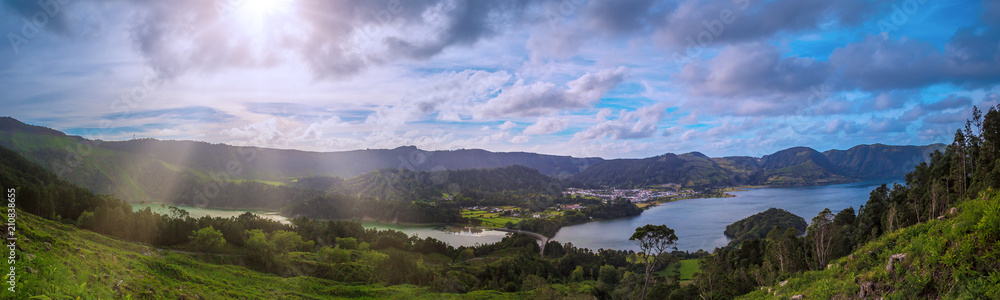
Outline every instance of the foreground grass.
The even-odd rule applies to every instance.
[[[832,262],[825,270],[808,272],[794,276],[783,286],[777,285],[745,295],[741,299],[787,299],[794,295],[802,294],[807,299],[841,299],[856,298],[862,293],[862,285],[869,287],[865,292],[866,298],[903,299],[1000,299],[1000,218],[1000,193],[990,191],[958,205],[958,215],[922,223],[891,233],[865,245],[850,255]],[[906,254],[905,258],[896,262],[891,270],[886,266],[893,254]]]
[[[483,291],[466,294],[439,294],[427,288],[408,285],[389,286],[373,285],[353,285],[309,277],[284,278],[251,270],[240,266],[208,263],[198,256],[162,251],[148,246],[120,241],[91,232],[43,219],[23,213],[18,220],[19,245],[17,268],[19,274],[16,292],[2,291],[0,299],[276,299],[329,299],[352,298],[429,299],[507,299],[532,297],[532,293],[508,294],[492,291]]]

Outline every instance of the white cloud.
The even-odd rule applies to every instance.
[[[523,79],[517,81],[514,85],[504,88],[498,96],[475,108],[474,114],[482,118],[509,117],[527,117],[544,115],[566,109],[576,109],[588,107],[599,101],[603,95],[618,86],[624,79],[627,69],[621,66],[615,69],[607,69],[594,73],[587,73],[577,79],[567,83],[567,88],[560,88],[551,82],[538,82],[526,85]]]
[[[651,137],[657,131],[659,123],[665,114],[665,104],[656,104],[651,106],[643,107],[631,112],[625,110],[621,110],[617,119],[604,121],[574,135],[574,139],[585,140],[589,140],[609,137],[612,139],[637,139]]]
[[[529,126],[523,131],[523,134],[530,135],[537,135],[550,134],[562,131],[567,128],[569,124],[568,120],[562,118],[550,116],[546,116],[538,119],[536,123]]]
[[[508,130],[513,128],[517,126],[517,124],[513,122],[509,121],[507,121],[497,127],[502,130]]]

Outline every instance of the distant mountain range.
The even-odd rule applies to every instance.
[[[860,145],[847,150],[831,150],[822,153],[807,147],[795,147],[761,157],[733,157],[711,158],[700,153],[668,154],[642,159],[623,159],[581,158],[520,152],[501,153],[475,149],[440,151],[424,151],[411,146],[392,149],[372,149],[337,152],[315,152],[234,146],[190,141],[167,141],[152,139],[104,142],[68,135],[53,129],[31,125],[3,116],[0,120],[0,145],[13,150],[70,181],[98,193],[114,194],[135,201],[160,201],[173,198],[178,189],[195,189],[213,182],[231,182],[254,181],[277,185],[292,183],[299,179],[336,176],[347,179],[371,172],[389,169],[404,169],[415,171],[490,169],[519,165],[537,170],[541,174],[585,186],[637,187],[670,184],[677,184],[687,187],[718,187],[750,184],[780,186],[836,183],[879,178],[901,178],[916,165],[927,160],[930,153],[946,148],[943,144],[915,146]]]

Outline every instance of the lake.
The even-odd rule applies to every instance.
[[[192,218],[200,218],[204,216],[219,217],[226,218],[238,216],[248,211],[249,210],[228,210],[204,208],[178,205],[173,205],[186,211],[187,211]],[[148,207],[155,213],[170,215],[169,205],[158,203],[151,203],[139,204],[133,203],[132,206],[134,211],[141,211]],[[263,218],[277,221],[286,224],[290,224],[289,220],[285,217],[276,212],[256,211],[249,211]]]
[[[409,235],[416,235],[420,237],[431,237],[442,241],[456,247],[461,246],[474,246],[478,244],[485,244],[498,242],[509,233],[492,230],[481,230],[458,227],[447,227],[427,225],[410,225],[388,224],[369,222],[360,222],[364,228],[377,228],[381,230],[391,229],[403,232]],[[185,206],[176,206],[188,212],[191,217],[198,218],[205,216],[229,218],[243,214],[248,210],[227,210]],[[134,211],[141,211],[148,207],[155,213],[170,215],[169,205],[158,203],[147,203],[145,204],[132,204]],[[250,211],[253,213],[264,218],[278,221],[284,224],[290,224],[289,219],[275,212],[257,211]]]
[[[678,237],[677,248],[683,251],[695,251],[702,249],[711,252],[714,248],[726,246],[730,241],[724,234],[725,227],[732,223],[772,207],[784,209],[805,219],[807,223],[826,207],[835,213],[851,206],[857,211],[860,206],[866,203],[872,190],[883,182],[891,185],[892,181],[869,181],[855,183],[832,185],[783,188],[757,188],[732,193],[737,197],[692,199],[666,203],[645,211],[639,216],[612,220],[586,223],[562,228],[552,239],[564,243],[569,242],[578,247],[596,249],[638,250],[637,246],[627,240],[636,228],[647,224],[664,225],[675,230]]]
[[[505,232],[492,230],[472,229],[460,226],[447,226],[447,227],[427,225],[411,225],[389,224],[370,222],[362,222],[362,226],[366,228],[376,228],[380,230],[392,229],[403,232],[411,236],[416,235],[421,238],[430,237],[440,240],[455,247],[464,246],[475,246],[478,244],[486,244],[498,242],[509,233]]]
[[[605,221],[593,222],[565,227],[557,233],[553,240],[595,250],[600,249],[639,250],[628,238],[636,228],[647,224],[666,225],[674,230],[678,237],[678,249],[684,251],[711,250],[728,245],[729,240],[723,233],[727,225],[744,218],[772,207],[784,209],[803,218],[808,222],[825,208],[830,208],[835,213],[848,207],[857,208],[867,202],[870,192],[877,186],[891,181],[869,181],[845,184],[784,188],[759,188],[730,193],[737,196],[730,198],[710,198],[690,199],[667,203],[648,209],[638,216]],[[432,237],[456,247],[498,242],[508,233],[498,231],[424,225],[409,225],[362,222],[365,228],[391,229],[422,237]],[[206,216],[230,217],[242,214],[246,210],[223,210],[184,206],[179,206],[195,218]],[[150,207],[154,212],[169,214],[168,206],[157,204],[133,204],[135,211]],[[274,212],[253,212],[259,216],[288,224],[288,219]]]

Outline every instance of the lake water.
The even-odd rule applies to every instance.
[[[366,228],[376,228],[380,230],[392,229],[403,232],[409,235],[416,235],[421,238],[430,237],[440,240],[455,247],[464,246],[475,246],[478,244],[486,244],[498,242],[509,233],[500,231],[472,229],[461,227],[448,227],[421,225],[410,225],[388,224],[369,222],[362,222],[362,226]]]
[[[711,252],[714,248],[726,246],[730,240],[724,236],[725,227],[734,222],[772,207],[784,209],[803,218],[808,222],[826,207],[835,213],[851,206],[857,211],[860,206],[866,203],[872,190],[886,181],[871,181],[856,183],[833,185],[786,188],[762,188],[730,193],[737,196],[730,198],[714,198],[682,200],[663,204],[645,211],[639,216],[627,218],[581,224],[562,228],[553,239],[564,243],[571,242],[575,246],[595,250],[600,248],[626,250],[638,250],[637,246],[627,240],[636,228],[647,224],[664,225],[673,229],[678,237],[677,248],[683,251],[694,251],[701,249]]]
[[[362,222],[362,226],[366,228],[391,229],[403,232],[409,235],[416,235],[420,237],[431,237],[442,241],[456,247],[461,246],[474,246],[478,244],[485,244],[498,242],[509,233],[492,230],[479,230],[464,228],[423,225],[408,225],[386,224],[370,222]],[[247,210],[225,210],[186,206],[176,206],[188,212],[191,217],[198,218],[205,216],[229,218],[243,214]],[[147,203],[145,204],[132,204],[133,210],[138,211],[143,210],[148,207],[155,213],[170,215],[169,205],[157,203]],[[289,220],[276,212],[252,211],[251,212],[264,218],[274,220],[286,224],[290,224]]]
[[[192,218],[200,218],[204,216],[218,217],[227,218],[241,215],[248,210],[225,210],[186,206],[174,205],[177,207],[187,211]],[[170,215],[169,205],[165,205],[160,203],[147,203],[143,204],[131,204],[134,211],[141,211],[148,207],[155,213]],[[286,224],[290,224],[289,220],[285,217],[276,212],[254,211],[249,211],[266,219],[274,220]]]
[[[872,190],[886,181],[869,181],[847,184],[786,188],[760,188],[730,193],[737,196],[730,198],[710,198],[682,200],[663,204],[645,211],[639,216],[612,220],[586,223],[562,228],[553,239],[562,243],[570,242],[575,246],[595,250],[600,249],[639,250],[628,238],[636,228],[647,224],[666,225],[674,230],[678,237],[678,250],[695,251],[699,249],[710,251],[717,247],[724,247],[730,242],[723,233],[727,225],[744,218],[772,207],[784,209],[809,221],[825,208],[830,208],[835,213],[848,207],[854,207],[856,211],[859,206],[865,204]],[[432,237],[456,247],[498,242],[509,233],[490,230],[474,230],[425,225],[406,225],[363,222],[364,228],[392,229],[421,237]],[[179,206],[195,218],[206,216],[230,217],[244,214],[245,210],[224,210]],[[150,207],[154,212],[169,214],[168,206],[157,204],[132,204],[135,211]],[[288,219],[274,212],[252,212],[263,217],[288,224]]]

